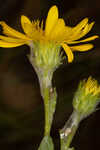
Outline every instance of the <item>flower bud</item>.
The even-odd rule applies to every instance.
[[[100,101],[100,87],[97,81],[91,77],[90,77],[86,80],[84,80],[80,82],[78,89],[75,94],[73,101],[73,106],[75,111],[80,115],[81,119],[82,119],[86,117],[95,111],[97,106]]]
[[[58,69],[58,67],[62,62],[62,58],[63,60],[60,48],[61,47],[57,45],[49,42],[47,43],[41,43],[43,42],[34,44],[34,50],[33,48],[34,54],[34,61],[35,65],[39,68],[41,68],[41,70],[52,70],[54,71],[57,67]]]

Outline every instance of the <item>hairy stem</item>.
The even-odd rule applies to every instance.
[[[63,128],[63,130],[62,128],[60,132],[61,146],[61,150],[68,150],[70,147],[70,145],[75,134],[79,125],[80,120],[80,116],[77,114],[78,113],[74,111],[67,122]]]
[[[45,117],[45,128],[44,135],[46,136],[50,135],[50,131],[52,123],[53,117],[54,111],[55,113],[56,102],[57,96],[56,89],[52,87],[52,82],[53,70],[46,69],[42,69],[35,64],[35,58],[33,54],[33,45],[31,45],[30,53],[29,60],[31,63],[37,74],[39,80],[41,95],[43,99],[44,103]]]

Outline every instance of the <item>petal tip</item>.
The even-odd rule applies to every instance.
[[[58,10],[58,7],[55,5],[53,5],[50,9]]]
[[[58,9],[56,5],[55,5],[53,6],[49,9],[49,10],[46,21],[45,30],[45,34],[48,35],[49,35],[53,28],[58,19],[58,14],[59,16],[58,11]]]
[[[88,17],[85,18],[81,21],[84,21],[86,24],[89,20]]]
[[[26,23],[30,24],[31,22],[27,16],[23,15],[21,15],[21,21],[22,23]]]
[[[29,18],[27,16],[23,15],[21,15],[21,19],[24,19]]]
[[[94,37],[99,38],[99,36],[97,35]]]
[[[4,21],[0,21],[0,25],[4,25],[5,22]]]

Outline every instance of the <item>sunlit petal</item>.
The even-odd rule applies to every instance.
[[[91,41],[96,39],[100,37],[96,35],[94,36],[92,36],[83,40],[77,41],[66,42],[69,44],[74,44],[78,43]]]
[[[81,38],[87,34],[92,28],[94,24],[94,22],[91,23],[86,25],[84,29],[83,28],[82,32],[78,38],[74,40],[77,40]]]
[[[8,26],[5,22],[1,21],[0,24],[1,26],[2,24],[3,29],[3,33],[8,36],[14,37],[22,39],[30,39],[28,37],[21,33]]]
[[[26,34],[30,37],[30,36],[32,33],[32,23],[31,22],[26,16],[22,15],[21,18],[21,24],[23,29]]]
[[[2,40],[0,40],[0,47],[7,48],[11,48],[19,46],[26,44],[25,42],[14,43],[6,42]]]
[[[63,34],[63,32],[65,29],[65,23],[63,19],[58,19],[56,23],[53,31],[51,32],[50,37],[52,39],[56,39],[60,38],[58,39],[62,38],[60,36],[62,35],[63,36],[65,35],[63,35],[62,34]]]
[[[56,23],[58,19],[58,8],[56,6],[52,6],[54,7],[51,7],[48,13],[47,19],[46,20],[45,33],[46,36],[49,35]]]
[[[14,43],[12,42],[17,43],[15,42],[19,43],[17,42],[21,43],[19,42],[25,42],[26,40],[16,38],[10,37],[8,37],[0,35],[0,40],[2,40],[6,42],[9,42]]]
[[[73,41],[73,40],[76,40],[80,38],[81,35],[84,36],[82,34],[84,29],[87,31],[88,30],[88,18],[83,19],[78,25],[76,25],[75,27],[70,28],[68,27],[68,31],[67,31],[67,28],[66,28],[66,33],[65,34],[68,34],[67,38],[66,38],[66,41],[70,42],[69,41]],[[67,27],[67,26],[66,27]]]
[[[79,32],[81,33],[78,33],[74,38],[73,36],[72,40],[77,40],[85,36],[92,28],[94,24],[94,22],[90,23],[92,24],[88,24]]]
[[[63,44],[63,42],[61,45],[63,48],[68,58],[68,62],[71,63],[73,61],[74,57],[72,52],[70,48],[67,44]]]
[[[85,44],[81,45],[75,46],[70,47],[72,51],[87,51],[93,48],[93,45],[91,44]]]
[[[82,30],[83,27],[86,26],[87,22],[88,24],[88,18],[83,19],[78,25],[77,25],[72,29],[77,32],[78,30]]]

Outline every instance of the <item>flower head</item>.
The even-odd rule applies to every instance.
[[[1,21],[0,24],[1,24],[3,28],[3,32],[5,36],[0,35],[0,47],[6,47],[4,48],[15,47],[20,46],[26,44],[30,46],[31,43],[38,43],[44,45],[49,44],[47,43],[52,43],[58,47],[59,46],[63,48],[68,57],[68,62],[72,62],[74,57],[72,52],[75,51],[86,51],[92,48],[94,46],[91,44],[84,44],[75,46],[71,46],[69,45],[80,43],[87,42],[95,39],[99,37],[97,35],[79,41],[79,39],[86,35],[91,29],[93,27],[94,23],[95,22],[93,22],[89,24],[88,22],[88,18],[83,19],[79,24],[74,27],[72,27],[66,26],[64,20],[58,16],[58,9],[56,6],[52,6],[49,11],[48,14],[45,25],[45,29],[43,31],[43,22],[42,20],[41,24],[39,20],[31,22],[27,17],[22,15],[21,18],[21,25],[23,29],[25,34],[19,32],[15,30],[8,26],[5,22]]]
[[[80,114],[82,119],[85,117],[86,117],[91,114],[91,113],[95,111],[96,107],[100,101],[100,86],[96,80],[91,77],[88,78],[88,79],[81,82],[80,83],[78,89],[75,94],[75,96],[73,102],[73,106],[76,111]]]

